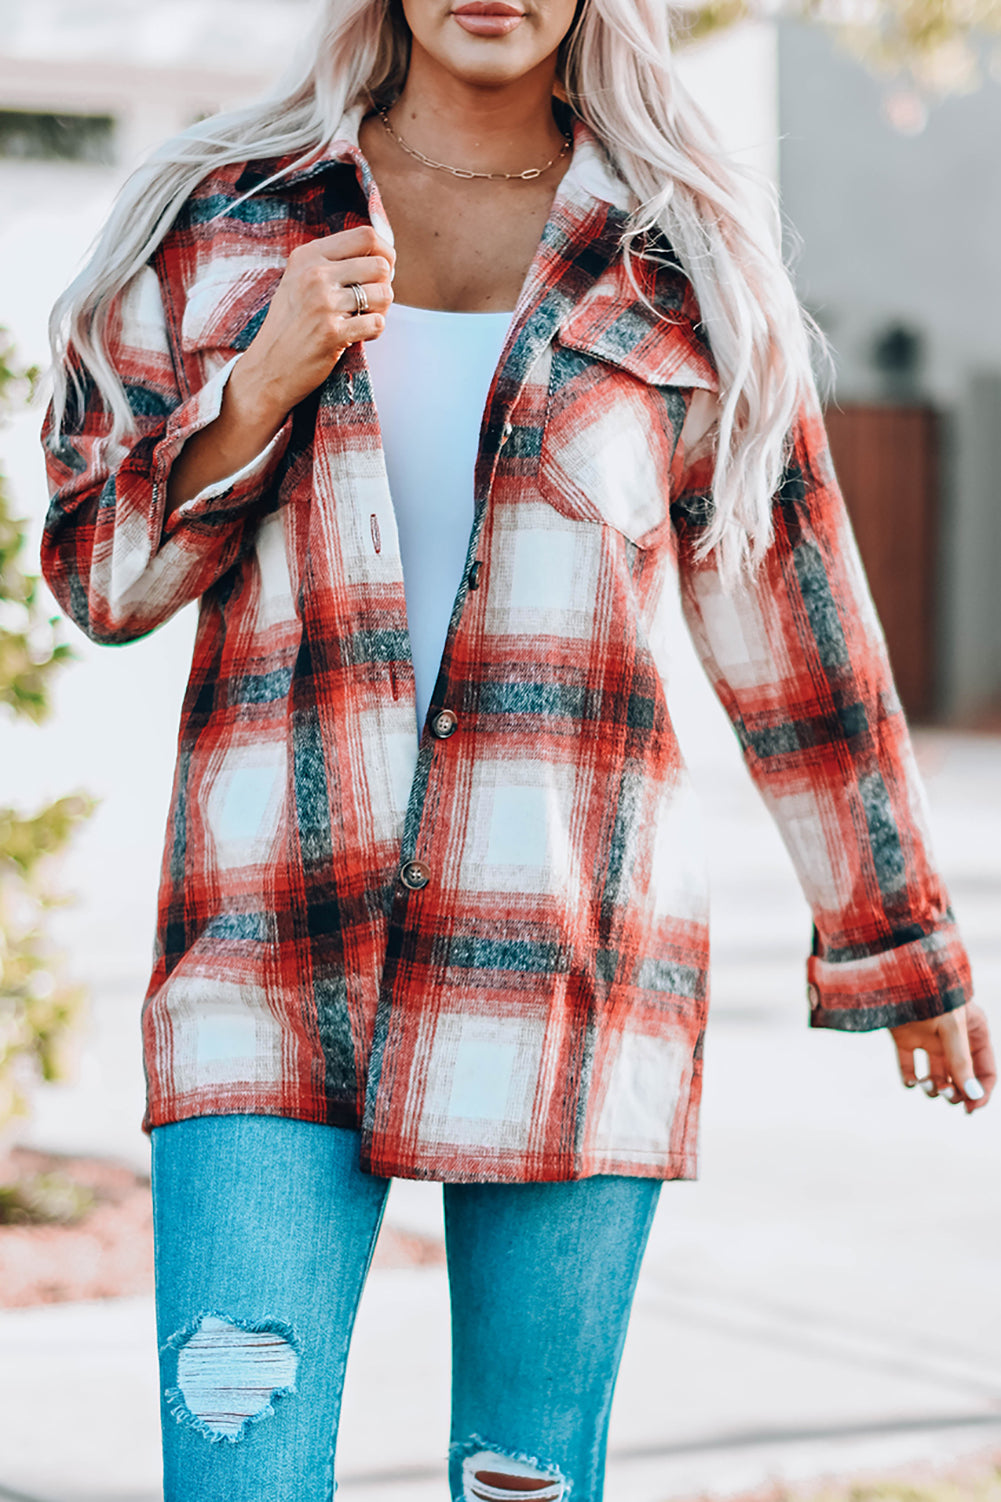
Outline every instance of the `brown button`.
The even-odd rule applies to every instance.
[[[443,709],[434,716],[431,723],[432,732],[435,737],[441,739],[447,739],[455,733],[459,725],[458,717],[451,709]]]
[[[400,880],[410,890],[419,891],[429,884],[431,877],[431,870],[423,861],[413,860],[404,864],[400,872]]]
[[[468,586],[470,590],[475,590],[479,588],[480,584],[480,575],[482,568],[482,560],[476,559],[470,569],[468,580]]]

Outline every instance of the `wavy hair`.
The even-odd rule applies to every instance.
[[[570,107],[593,131],[637,203],[623,231],[622,252],[630,278],[636,286],[634,256],[666,239],[696,295],[720,383],[711,505],[698,550],[702,557],[718,548],[723,571],[731,579],[760,561],[771,539],[772,500],[788,459],[793,427],[801,404],[816,390],[811,360],[815,350],[829,369],[829,353],[821,331],[799,303],[783,258],[781,218],[775,191],[761,175],[727,157],[713,128],[681,82],[674,61],[671,10],[664,0],[580,0],[574,22],[558,53],[558,81]],[[154,254],[192,190],[214,169],[231,164],[290,156],[289,173],[330,142],[344,113],[359,101],[390,102],[401,90],[409,65],[410,35],[399,0],[323,0],[317,21],[293,68],[274,91],[253,104],[198,122],[157,149],[127,180],[88,262],[53,308],[50,327],[54,367],[54,425],[58,432],[80,367],[95,384],[112,419],[112,443],[136,431],[127,396],[107,349],[108,324],[116,298]]]

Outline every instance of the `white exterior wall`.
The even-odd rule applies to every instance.
[[[682,79],[719,132],[724,147],[774,181],[779,177],[778,42],[777,28],[770,23],[745,23],[679,52],[679,67]]]

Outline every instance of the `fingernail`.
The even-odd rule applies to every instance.
[[[934,1094],[936,1089],[934,1082],[930,1077],[919,1081],[918,1082],[926,1094],[930,1096]]]
[[[906,1088],[912,1088],[916,1085],[917,1081],[914,1079],[905,1079],[903,1082]]]
[[[940,1094],[949,1101],[954,1101],[957,1097],[957,1092],[954,1086],[950,1084],[941,1091]]]
[[[963,1092],[968,1099],[974,1100],[983,1098],[985,1092],[979,1081],[975,1078],[971,1078],[964,1083],[963,1088]]]

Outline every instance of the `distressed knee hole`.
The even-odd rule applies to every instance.
[[[274,1413],[273,1399],[294,1392],[299,1357],[289,1327],[275,1320],[256,1323],[236,1321],[220,1315],[204,1314],[191,1326],[171,1337],[167,1345],[177,1350],[177,1386],[166,1395],[177,1422],[190,1423],[208,1439],[237,1441],[249,1425]]]
[[[565,1478],[556,1471],[541,1467],[534,1462],[492,1451],[480,1451],[466,1457],[463,1462],[463,1495],[467,1502],[536,1502],[560,1502],[568,1495]]]

